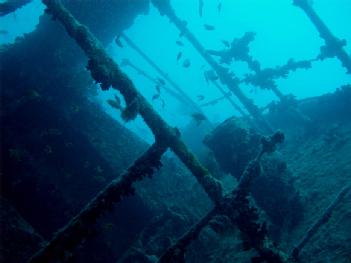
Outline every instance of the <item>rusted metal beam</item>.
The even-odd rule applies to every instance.
[[[271,90],[279,99],[287,109],[303,122],[308,123],[310,119],[302,113],[298,108],[292,106],[288,98],[289,96],[282,93],[277,86],[275,79],[278,78],[286,78],[290,71],[295,71],[300,68],[311,68],[311,63],[318,60],[318,58],[313,59],[297,61],[291,59],[285,64],[274,68],[258,69],[251,69],[256,73],[247,75],[242,81],[243,82],[259,87],[263,89]]]
[[[292,257],[297,260],[301,251],[311,239],[317,232],[321,226],[325,224],[329,219],[331,215],[335,208],[349,191],[351,191],[351,185],[347,185],[338,193],[336,197],[322,214],[312,225],[307,231],[303,237],[300,241],[295,247],[292,252]]]
[[[86,205],[68,224],[58,231],[55,234],[51,241],[34,255],[28,262],[33,263],[62,262],[82,241],[94,235],[94,226],[97,220],[108,211],[112,209],[114,204],[122,200],[126,197],[134,194],[133,184],[137,181],[141,180],[146,176],[152,176],[153,172],[161,166],[160,158],[165,153],[168,147],[157,143],[152,146],[140,157],[133,164],[124,175],[115,179],[111,182]]]
[[[218,215],[227,216],[231,223],[238,227],[246,241],[250,240],[249,243],[251,247],[256,249],[261,259],[255,262],[265,262],[278,263],[289,262],[289,256],[275,247],[272,242],[258,227],[257,223],[252,219],[258,217],[255,211],[250,206],[247,200],[253,180],[259,176],[261,172],[260,163],[263,154],[275,151],[276,144],[281,143],[284,139],[282,132],[276,132],[273,136],[262,138],[262,148],[256,158],[249,162],[244,171],[236,188],[230,193],[224,196],[221,201],[208,213],[203,217],[172,245],[171,245],[159,259],[158,263],[184,263],[186,251],[191,242],[197,239],[202,230],[209,225],[211,220]],[[249,223],[244,221],[246,220],[252,220]],[[241,218],[245,214],[245,219]]]
[[[305,13],[314,25],[318,31],[320,35],[320,37],[324,39],[326,45],[324,50],[328,55],[335,56],[340,60],[343,66],[347,69],[347,73],[351,75],[351,59],[349,55],[344,49],[343,46],[347,44],[345,40],[341,40],[335,37],[327,26],[319,16],[308,2],[307,0],[293,0],[294,5],[301,8]]]
[[[126,101],[125,118],[131,119],[140,114],[155,136],[155,145],[148,150],[144,155],[140,157],[122,178],[114,180],[87,205],[72,221],[56,234],[54,238],[40,251],[29,261],[33,263],[56,262],[63,259],[72,252],[79,243],[86,237],[90,236],[96,219],[113,207],[113,203],[120,201],[123,196],[133,194],[134,190],[132,186],[133,182],[143,179],[144,176],[152,175],[154,168],[157,168],[160,163],[160,158],[168,147],[172,150],[192,173],[208,195],[211,200],[216,204],[222,199],[222,187],[219,181],[212,177],[208,170],[204,168],[183,142],[180,138],[180,134],[178,130],[169,126],[152,107],[147,101],[136,89],[132,81],[121,71],[119,67],[107,54],[102,45],[89,30],[87,27],[78,22],[59,0],[42,0],[47,7],[46,12],[50,14],[63,25],[69,36],[73,38],[86,54],[89,60],[87,69],[91,72],[92,78],[99,83],[102,89],[107,89],[111,86],[116,89],[118,89]]]

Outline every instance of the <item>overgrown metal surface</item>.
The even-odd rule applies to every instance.
[[[225,217],[235,215],[232,221],[241,231],[241,237],[248,248],[255,248],[261,255],[252,257],[253,262],[260,262],[264,260],[271,262],[281,262],[287,260],[272,244],[267,238],[264,226],[257,223],[258,217],[256,209],[249,206],[248,188],[243,193],[239,183],[239,190],[233,192],[234,199],[227,195],[222,198],[222,190],[218,180],[214,179],[210,174],[198,161],[181,140],[179,131],[167,125],[140,94],[131,81],[107,55],[98,40],[90,33],[89,29],[81,24],[57,1],[45,1],[52,16],[62,22],[70,36],[74,38],[89,58],[88,67],[94,80],[100,84],[103,90],[107,89],[111,86],[119,90],[124,97],[127,105],[122,112],[123,119],[127,121],[134,119],[139,113],[154,133],[156,142],[149,150],[136,161],[122,178],[115,179],[103,190],[75,217],[61,230],[57,233],[53,240],[32,258],[32,262],[48,262],[54,259],[67,260],[71,257],[75,247],[87,238],[95,234],[95,220],[112,208],[112,204],[121,200],[123,196],[134,195],[133,183],[145,177],[151,177],[155,169],[159,168],[161,157],[169,146],[173,151],[190,170],[215,204],[215,208],[198,223],[161,257],[161,262],[185,262],[184,254],[188,245],[197,238],[200,232],[205,226],[210,225],[215,228],[221,228]],[[268,88],[274,91],[282,102],[270,105],[269,110],[273,112],[281,107],[291,117],[299,119],[301,125],[306,128],[314,120],[309,114],[305,115],[299,110],[297,101],[292,97],[283,95],[276,87],[274,79],[278,77],[286,77],[289,71],[300,67],[309,68],[315,59],[298,62],[291,60],[285,65],[272,69],[260,70],[255,60],[246,52],[246,56],[234,58],[246,61],[255,74],[241,81],[254,83],[262,88]],[[336,45],[330,32],[325,33],[327,29],[323,23],[305,1],[295,1],[309,16],[326,40],[326,46],[321,48],[321,55],[316,59],[322,59],[332,56],[336,56],[342,61],[344,66],[348,68],[349,57],[342,49],[342,45]],[[169,6],[160,12],[167,13],[171,19],[181,30],[186,33],[200,53],[204,53],[201,45],[172,12],[168,12]],[[244,103],[263,128],[271,130],[261,115],[259,109],[251,105],[237,90],[236,94],[243,99]],[[204,55],[213,67],[218,69],[217,74],[230,86],[239,88],[238,83],[234,82],[225,76],[219,65],[211,63],[212,59]],[[18,149],[13,149],[10,157],[20,160],[26,153]],[[252,162],[248,164],[244,174],[249,174],[250,168],[257,167]],[[169,5],[169,1],[154,1],[158,6]],[[35,91],[30,91],[29,96],[36,98],[41,96]],[[217,222],[210,222],[210,218],[219,216],[223,218]],[[332,132],[328,140],[333,141],[339,135]],[[50,145],[44,149],[50,154],[52,150]],[[251,169],[255,175],[259,174],[259,170]],[[343,87],[340,93],[347,92],[347,88]],[[329,220],[322,220],[321,224],[325,224]],[[8,105],[11,112],[14,105]],[[103,156],[112,160],[113,156]],[[268,119],[277,121],[269,115]],[[244,43],[247,50],[248,41]],[[92,139],[91,144],[97,144]],[[177,214],[171,211],[172,216]],[[77,111],[77,106],[72,108]],[[224,206],[231,209],[223,209]]]

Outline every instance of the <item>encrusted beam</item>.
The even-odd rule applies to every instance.
[[[270,133],[272,132],[272,129],[265,119],[263,117],[259,109],[252,100],[247,97],[241,90],[239,86],[239,80],[229,73],[227,69],[221,66],[207,53],[205,49],[197,39],[186,26],[186,22],[182,21],[176,14],[171,5],[169,0],[152,0],[152,2],[159,11],[162,16],[166,15],[169,19],[189,41],[199,53],[213,69],[216,73],[219,79],[222,83],[228,87],[239,100],[256,121],[259,126],[266,131]]]
[[[336,197],[332,202],[322,214],[313,224],[307,231],[306,233],[300,241],[295,247],[292,252],[292,257],[297,260],[301,251],[305,246],[317,232],[321,226],[325,224],[329,219],[336,206],[337,206],[344,197],[351,189],[351,185],[348,185],[341,190]]]
[[[123,198],[134,194],[133,183],[141,180],[147,176],[151,177],[156,169],[161,168],[161,157],[166,151],[168,147],[161,144],[155,143],[139,158],[133,164],[124,175],[115,179],[111,182],[99,193],[65,226],[61,229],[57,231],[52,240],[34,255],[29,261],[29,263],[42,263],[62,261],[66,259],[82,241],[90,237],[95,234],[95,224],[98,219],[112,209],[114,204],[122,200]]]
[[[180,238],[172,245],[165,252],[159,259],[158,263],[184,263],[187,248],[199,235],[202,229],[210,224],[211,220],[216,216],[225,216],[234,225],[240,230],[244,244],[248,248],[253,248],[260,254],[256,257],[254,262],[263,262],[278,263],[289,262],[288,256],[274,246],[272,241],[267,238],[264,227],[257,223],[258,216],[256,208],[250,207],[248,198],[252,181],[261,174],[260,163],[262,157],[264,153],[270,153],[275,151],[276,144],[280,143],[284,140],[284,136],[280,131],[271,136],[262,138],[262,148],[257,157],[248,164],[240,179],[238,186],[230,193],[223,197],[221,201],[206,215],[194,225]]]
[[[275,83],[275,79],[280,78],[287,78],[288,74],[292,71],[296,71],[298,69],[307,69],[311,68],[311,63],[318,60],[318,57],[313,59],[297,61],[290,59],[286,64],[279,66],[274,67],[276,68],[270,68],[260,69],[254,70],[255,74],[248,74],[240,81],[247,84],[251,84],[258,87],[262,89],[270,89],[283,101],[284,96],[277,88],[277,84]]]
[[[79,23],[65,7],[61,3],[59,0],[42,0],[47,7],[46,12],[51,14],[54,18],[61,22],[70,36],[75,40],[89,58],[88,67],[93,78],[101,85],[102,89],[106,89],[111,86],[119,90],[125,99],[127,106],[124,113],[124,118],[129,119],[134,118],[139,113],[155,135],[156,143],[128,169],[127,173],[119,179],[115,179],[102,191],[75,217],[62,229],[58,232],[51,241],[30,260],[30,263],[34,263],[55,262],[63,259],[73,251],[76,246],[86,238],[90,237],[93,233],[93,226],[98,218],[112,208],[114,203],[120,201],[122,197],[134,194],[133,183],[142,179],[146,176],[151,176],[154,170],[160,166],[160,159],[167,149],[171,148],[174,152],[193,174],[214,203],[218,203],[222,197],[222,188],[220,182],[213,178],[208,171],[199,162],[182,141],[178,130],[170,127],[158,114],[151,106],[141,94],[137,91],[132,82],[119,68],[117,64],[107,55],[102,45],[92,34],[87,27]]]
[[[335,56],[340,60],[343,66],[347,69],[347,73],[351,75],[351,59],[349,55],[344,49],[343,46],[347,44],[345,40],[341,40],[335,37],[327,26],[319,16],[308,2],[307,0],[293,0],[293,4],[301,8],[305,13],[314,25],[318,31],[320,35],[320,37],[324,39],[326,46],[321,49],[322,53],[322,57]]]
[[[144,97],[138,92],[133,83],[120,69],[118,65],[108,56],[102,45],[93,35],[87,27],[78,22],[62,4],[59,0],[42,0],[47,7],[46,11],[63,24],[67,32],[78,44],[89,58],[88,66],[87,67],[94,79],[100,84],[102,89],[105,90],[112,87],[120,91],[124,98],[127,106],[122,115],[126,120],[135,118],[137,114],[140,114],[153,133],[157,141],[163,142],[170,147],[170,148],[194,175],[212,200],[215,202],[222,196],[222,190],[219,181],[212,177],[208,170],[204,168],[193,154],[189,151],[187,147],[180,138],[180,132],[175,128],[170,127],[152,107]]]
[[[273,68],[259,69],[261,68],[256,69],[254,74],[249,74],[241,81],[261,88],[271,90],[280,100],[284,105],[287,108],[297,117],[305,123],[309,123],[309,118],[302,113],[299,109],[291,105],[289,98],[289,95],[284,95],[278,88],[275,79],[280,78],[287,78],[289,72],[304,68],[305,69],[311,68],[311,62],[318,60],[318,57],[313,59],[297,61],[290,59],[286,64]]]

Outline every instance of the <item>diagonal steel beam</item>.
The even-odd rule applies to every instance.
[[[204,168],[196,158],[188,149],[180,138],[180,134],[178,130],[170,127],[151,106],[143,96],[137,91],[132,82],[119,68],[117,64],[108,56],[102,45],[94,36],[87,27],[79,23],[65,7],[61,3],[59,0],[42,0],[47,7],[46,12],[51,14],[54,18],[61,22],[67,32],[77,43],[83,50],[89,59],[88,66],[92,76],[101,85],[102,89],[106,89],[111,86],[119,90],[124,97],[127,105],[128,115],[131,118],[139,114],[141,115],[154,134],[156,142],[144,155],[140,157],[122,178],[113,181],[100,193],[68,224],[61,230],[54,237],[43,249],[33,256],[30,262],[33,263],[56,262],[65,258],[66,252],[70,253],[86,237],[91,235],[91,228],[99,217],[111,209],[114,202],[120,201],[123,196],[133,194],[132,183],[143,178],[148,175],[152,175],[154,168],[158,167],[161,157],[168,147],[172,150],[192,173],[214,203],[218,203],[222,197],[222,187],[219,181],[212,177],[208,170]]]
[[[132,82],[127,75],[122,72],[119,67],[108,55],[101,44],[93,35],[86,26],[80,24],[62,4],[59,0],[43,0],[43,3],[48,7],[47,11],[56,19],[60,21],[64,26],[67,32],[77,43],[83,50],[89,59],[88,66],[92,76],[97,82],[101,84],[101,88],[106,90],[111,86],[116,89],[118,89],[126,101],[128,114],[132,117],[136,117],[139,113],[153,133],[157,141],[166,142],[171,149],[193,174],[204,188],[210,198],[215,201],[222,196],[220,182],[212,177],[208,170],[203,167],[194,155],[190,152],[185,144],[180,138],[180,132],[175,128],[170,127],[137,90]]]
[[[113,208],[114,203],[121,201],[124,198],[134,194],[133,184],[147,176],[152,176],[154,170],[159,169],[161,165],[160,159],[167,149],[167,146],[161,144],[155,143],[140,157],[133,164],[124,175],[115,179],[111,182],[99,193],[65,226],[57,232],[49,243],[36,253],[29,261],[31,263],[40,263],[55,262],[63,260],[73,251],[75,247],[79,245],[84,240],[94,235],[94,226],[97,220]]]
[[[298,260],[299,255],[301,251],[311,239],[317,233],[321,226],[323,226],[329,219],[335,208],[349,191],[351,191],[351,184],[346,186],[340,191],[332,202],[317,220],[311,226],[307,231],[303,237],[299,242],[294,248],[291,254],[294,259]]]
[[[275,151],[276,144],[281,143],[284,138],[281,132],[276,132],[273,136],[262,138],[262,148],[256,158],[249,162],[240,178],[238,185],[232,192],[224,196],[221,201],[208,213],[203,217],[172,245],[171,245],[159,259],[158,263],[184,263],[186,251],[191,242],[197,238],[202,230],[209,225],[212,218],[218,215],[223,215],[230,218],[231,223],[238,227],[244,240],[249,243],[249,246],[253,248],[258,252],[260,259],[254,262],[263,262],[278,263],[289,262],[289,256],[275,247],[272,241],[268,239],[264,232],[258,228],[259,225],[255,222],[258,216],[255,210],[251,208],[247,200],[253,180],[261,174],[260,163],[263,154]]]
[[[258,125],[262,127],[266,131],[270,133],[273,131],[271,127],[263,117],[259,109],[252,100],[247,97],[241,90],[239,86],[239,81],[230,74],[227,69],[221,66],[207,53],[205,49],[194,35],[190,31],[187,27],[185,22],[180,19],[176,14],[171,5],[169,0],[152,0],[153,5],[157,8],[162,16],[166,15],[169,19],[189,41],[199,53],[205,60],[213,69],[216,73],[219,79],[233,93],[252,116],[256,121]]]
[[[301,8],[305,13],[314,25],[318,31],[320,35],[320,37],[324,39],[327,48],[329,53],[336,56],[341,62],[343,66],[347,69],[347,73],[351,75],[351,59],[343,47],[347,43],[335,37],[327,26],[311,6],[307,0],[293,0],[293,4]]]

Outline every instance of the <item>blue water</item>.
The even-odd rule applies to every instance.
[[[205,47],[209,49],[223,49],[222,40],[232,41],[234,37],[241,37],[244,33],[249,31],[256,32],[256,38],[250,45],[250,54],[261,63],[262,68],[273,67],[284,64],[291,58],[298,60],[315,58],[324,42],[319,36],[318,32],[302,10],[292,5],[292,0],[204,0],[203,17],[199,17],[198,6],[198,0],[172,0],[172,5],[179,17],[187,22],[189,28]],[[211,69],[188,41],[184,37],[179,39],[179,33],[176,27],[165,17],[161,17],[158,11],[151,4],[149,13],[138,17],[135,22],[125,33],[169,75],[194,101],[198,102],[197,96],[202,95],[206,98],[201,103],[222,96],[212,84],[207,84],[203,75],[204,70]],[[333,91],[340,86],[350,82],[351,78],[338,60],[335,58],[322,61],[314,62],[312,68],[307,70],[298,70],[289,74],[288,78],[277,80],[278,87],[284,94],[293,93],[298,99],[319,95]],[[186,110],[175,100],[163,91],[162,96],[166,105],[163,110],[160,100],[151,101],[152,97],[155,93],[155,85],[128,67],[122,68],[131,78],[139,91],[152,102],[155,107],[170,124],[177,126],[184,126],[190,121],[192,112]],[[347,0],[316,0],[311,2],[314,8],[336,37],[347,40],[351,44],[351,31],[348,27],[351,23],[351,2]],[[0,27],[9,31],[8,35],[1,35],[0,43],[10,43],[18,36],[33,29],[43,11],[43,5],[37,0],[14,13],[0,19]],[[118,47],[114,42],[106,48],[113,57],[119,64],[125,57],[154,77],[159,76],[136,52],[128,47],[122,40],[123,48]],[[219,122],[233,115],[239,115],[226,100],[212,106],[204,108],[204,112],[212,122]],[[242,90],[259,106],[263,106],[276,98],[270,91],[260,90],[249,85],[241,85]],[[125,125],[150,140],[150,132],[139,118]],[[107,111],[120,120],[119,115],[114,109],[110,108],[105,101],[116,93],[112,90],[107,92],[100,91],[97,99],[103,104]],[[233,62],[229,68],[239,77],[250,72],[245,63],[239,62]],[[210,24],[215,26],[215,31],[208,31],[204,29],[204,24]],[[192,62],[189,68],[182,67],[182,62],[186,58]],[[184,47],[179,47],[175,42],[180,39],[184,43]],[[176,58],[179,51],[183,53],[182,57],[178,63]],[[217,9],[218,2],[222,2],[222,8],[220,14]],[[345,48],[347,52],[351,54],[351,46],[349,43]]]

